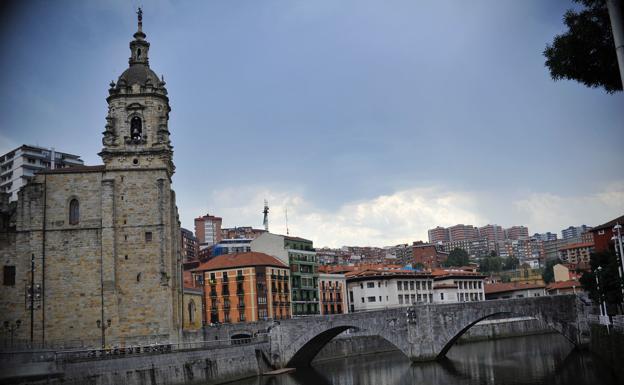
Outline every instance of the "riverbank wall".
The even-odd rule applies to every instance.
[[[14,356],[11,360],[0,360],[0,384],[51,385],[169,385],[177,384],[192,385],[208,385],[221,384],[244,378],[257,376],[268,369],[262,365],[262,344],[251,344],[207,350],[203,349],[162,353],[145,354],[97,359],[60,360],[42,356],[42,361],[36,362],[29,358],[28,362],[17,363]]]
[[[98,358],[58,356],[58,352],[39,352],[38,356],[0,355],[0,383],[4,384],[99,385],[210,385],[221,384],[244,378],[257,376],[271,369],[263,352],[267,350],[266,342],[256,342],[251,344],[223,346],[216,348],[119,355]],[[378,336],[359,335],[355,332],[348,332],[332,340],[320,352],[315,361],[324,361],[358,355],[395,351],[396,347],[386,340]],[[521,318],[514,319],[501,319],[480,323],[474,326],[462,338],[460,343],[482,340],[510,337],[548,332],[548,328],[536,320]],[[221,336],[215,327],[212,336],[215,340]]]
[[[590,325],[590,340],[589,349],[591,353],[599,357],[611,367],[618,378],[624,380],[624,367],[621,362],[624,355],[624,316],[619,316],[613,321],[620,323],[616,326],[609,326],[592,323]]]

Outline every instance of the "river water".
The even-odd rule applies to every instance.
[[[471,343],[455,346],[447,353],[447,359],[441,362],[430,362],[413,364],[400,352],[393,352],[352,357],[318,363],[307,369],[299,369],[293,373],[272,377],[261,377],[248,379],[232,383],[239,385],[410,385],[414,384],[441,385],[451,384],[456,385],[496,384],[553,385],[610,385],[621,384],[601,362],[587,352],[579,352],[573,349],[573,345],[558,334],[540,335]]]

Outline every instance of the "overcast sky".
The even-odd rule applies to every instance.
[[[285,233],[284,209],[288,207],[290,233],[312,239],[316,246],[367,245],[384,246],[427,238],[427,228],[464,223],[474,224],[527,225],[530,232],[558,231],[570,225],[597,225],[624,213],[624,95],[613,95],[569,81],[552,82],[541,53],[555,34],[563,32],[562,16],[572,1],[514,0],[458,1],[319,1],[144,1],[144,30],[151,44],[150,65],[159,74],[164,74],[172,108],[170,123],[176,168],[173,182],[183,226],[193,230],[193,218],[207,212],[223,217],[224,226],[262,226],[263,199],[269,200],[271,231]],[[87,164],[98,164],[105,121],[108,84],[127,68],[128,44],[136,28],[136,1],[38,1],[2,2],[0,21],[0,154],[27,142],[81,155]]]

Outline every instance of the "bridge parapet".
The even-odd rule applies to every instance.
[[[552,296],[446,304],[420,304],[415,306],[332,316],[322,316],[282,321],[271,329],[268,356],[273,365],[277,367],[308,365],[320,350],[333,338],[348,329],[357,329],[359,335],[378,335],[392,343],[408,357],[415,361],[425,361],[443,357],[458,338],[467,330],[481,320],[497,315],[506,314],[536,317],[577,345],[583,345],[588,335],[583,303],[574,295]]]

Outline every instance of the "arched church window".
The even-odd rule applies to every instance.
[[[131,139],[134,140],[140,140],[142,136],[142,122],[140,118],[135,116],[131,120]]]
[[[70,201],[69,208],[69,224],[74,225],[78,224],[79,222],[79,202],[77,199],[73,199]]]
[[[141,55],[141,51],[140,47],[137,51],[137,59],[140,59]]]
[[[194,323],[195,321],[195,304],[193,300],[191,300],[188,305],[189,321],[190,323]]]

